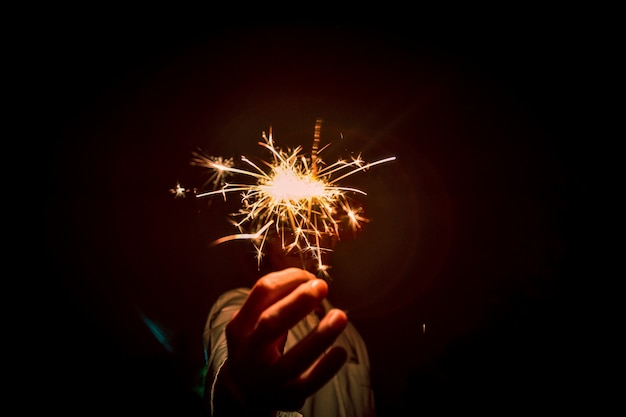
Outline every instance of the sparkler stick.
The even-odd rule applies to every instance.
[[[314,131],[314,137],[311,154],[311,171],[314,176],[318,175],[317,174],[317,153],[319,148],[320,136],[321,126],[322,120],[317,118]]]
[[[210,183],[214,189],[196,194],[198,198],[222,195],[225,200],[231,193],[239,193],[241,197],[241,207],[237,213],[232,213],[234,226],[241,232],[214,240],[212,246],[236,239],[249,239],[256,249],[259,268],[264,252],[264,247],[271,233],[280,239],[281,245],[285,252],[297,251],[304,265],[307,257],[315,260],[318,274],[328,277],[328,266],[323,263],[322,254],[333,250],[322,243],[324,236],[339,239],[340,225],[345,222],[348,228],[356,230],[369,220],[362,215],[363,208],[349,198],[351,194],[367,195],[364,191],[356,188],[340,185],[341,181],[354,174],[365,171],[374,166],[395,160],[395,155],[366,164],[359,156],[349,161],[341,159],[327,166],[319,155],[325,148],[319,149],[322,119],[316,119],[313,142],[310,158],[306,158],[300,145],[292,150],[284,150],[275,146],[271,126],[268,135],[262,134],[263,141],[258,144],[268,150],[272,157],[271,161],[262,160],[264,170],[245,156],[240,157],[245,167],[236,167],[232,158],[213,157],[200,152],[194,152],[191,164],[209,169],[213,173],[205,185]],[[251,181],[229,183],[228,179],[235,176],[242,177]]]

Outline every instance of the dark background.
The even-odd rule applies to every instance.
[[[241,241],[209,249],[209,241],[231,232],[224,218],[230,207],[218,200],[176,199],[170,192],[178,180],[186,187],[202,187],[207,173],[189,164],[192,151],[200,148],[215,156],[265,155],[256,141],[272,125],[277,144],[309,146],[316,117],[323,117],[322,142],[339,142],[336,151],[362,152],[367,161],[396,154],[397,160],[353,177],[349,183],[369,192],[362,200],[369,221],[357,238],[341,241],[334,256],[330,300],[347,311],[368,345],[378,412],[381,417],[407,412],[431,415],[463,407],[468,411],[575,410],[592,403],[586,394],[594,365],[582,360],[592,323],[575,296],[589,270],[589,253],[582,249],[591,229],[582,219],[591,183],[581,165],[595,162],[579,138],[592,135],[590,68],[601,59],[588,25],[575,24],[557,11],[474,12],[453,17],[446,13],[371,19],[352,19],[240,20],[209,13],[125,13],[104,10],[50,19],[39,37],[42,89],[41,110],[50,121],[41,153],[45,155],[46,260],[49,270],[39,292],[46,299],[42,330],[37,333],[47,360],[37,379],[51,395],[45,405],[65,411],[118,410],[139,414],[200,415],[198,391],[203,361],[201,338],[205,317],[216,296],[228,288],[250,284],[255,265],[249,246]]]

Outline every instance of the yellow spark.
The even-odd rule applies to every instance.
[[[318,149],[321,120],[317,119],[312,150],[309,159],[301,153],[302,147],[284,151],[274,145],[271,128],[267,137],[263,131],[261,146],[269,151],[272,157],[271,161],[262,160],[265,170],[243,155],[240,160],[249,168],[236,168],[232,160],[219,157],[210,157],[195,151],[192,164],[204,167],[213,171],[210,181],[213,185],[213,190],[196,194],[198,198],[222,194],[225,199],[228,193],[239,192],[241,197],[241,209],[231,215],[236,219],[233,223],[240,233],[218,239],[212,243],[217,244],[236,239],[250,239],[256,248],[259,265],[264,252],[263,248],[269,233],[273,231],[280,237],[283,249],[287,251],[298,250],[302,256],[308,254],[316,261],[319,274],[326,275],[329,267],[322,262],[322,254],[333,249],[322,246],[323,236],[339,238],[340,224],[345,219],[348,226],[355,231],[361,227],[361,223],[368,221],[362,214],[362,207],[351,205],[349,194],[367,194],[361,190],[340,185],[340,181],[358,172],[363,172],[373,166],[395,160],[394,156],[366,164],[359,156],[348,161],[341,160],[326,166],[320,156],[322,149]],[[226,183],[224,178],[238,174],[251,182]]]
[[[361,229],[361,223],[368,222],[370,220],[361,215],[363,211],[362,207],[358,207],[354,208],[350,207],[350,205],[346,203],[343,208],[346,214],[347,219],[353,230]]]

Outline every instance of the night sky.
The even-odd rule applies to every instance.
[[[321,142],[334,143],[328,158],[359,152],[369,161],[395,154],[397,160],[353,177],[349,183],[368,192],[360,198],[370,222],[356,235],[341,239],[334,254],[329,299],[346,310],[368,344],[379,417],[410,411],[424,416],[465,407],[467,411],[573,410],[586,405],[586,396],[576,394],[589,381],[587,364],[571,365],[571,357],[586,349],[584,334],[589,319],[574,297],[590,267],[583,245],[592,229],[582,219],[591,180],[579,167],[582,155],[590,166],[594,161],[578,138],[592,134],[585,64],[597,58],[584,28],[557,17],[557,13],[518,12],[455,18],[443,14],[380,21],[352,19],[230,21],[224,17],[160,13],[158,19],[139,14],[97,13],[51,20],[40,38],[45,93],[39,104],[51,122],[42,152],[48,156],[46,172],[46,258],[51,272],[41,285],[47,302],[42,333],[46,362],[62,380],[46,382],[53,406],[61,410],[120,410],[143,415],[155,412],[200,415],[197,388],[204,359],[200,335],[211,303],[224,290],[253,282],[256,265],[250,244],[241,241],[210,248],[210,241],[232,231],[225,218],[234,205],[215,199],[174,198],[170,191],[178,181],[188,187],[202,187],[208,173],[190,165],[191,152],[200,148],[215,156],[266,155],[257,143],[271,125],[277,144],[309,146],[316,118],[323,118]]]

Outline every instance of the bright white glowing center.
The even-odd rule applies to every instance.
[[[273,169],[274,176],[261,187],[274,201],[289,201],[294,202],[302,200],[309,200],[315,198],[322,198],[326,197],[327,192],[325,184],[311,175],[306,175],[300,174],[290,167],[286,166],[278,166]]]

